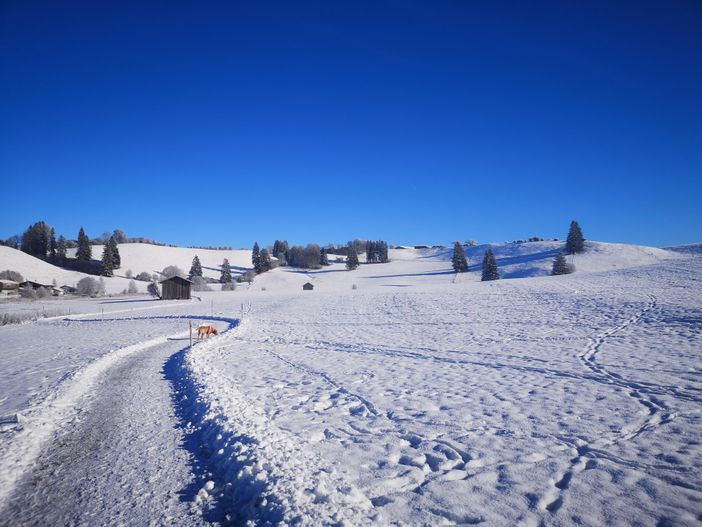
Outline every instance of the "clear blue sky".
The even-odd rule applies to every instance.
[[[701,1],[487,2],[421,2],[399,1],[293,2],[65,1],[3,0],[0,4],[0,168],[3,184],[0,237],[6,238],[41,218],[72,239],[82,224],[92,237],[118,227],[130,234],[174,243],[246,246],[285,237],[292,242],[343,242],[354,237],[383,238],[392,243],[448,243],[454,240],[502,241],[533,236],[564,237],[571,219],[578,219],[589,239],[663,245],[702,240],[702,5]]]

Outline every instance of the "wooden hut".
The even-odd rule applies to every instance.
[[[167,300],[190,299],[191,281],[185,278],[178,276],[174,276],[160,281],[161,287],[161,299]]]
[[[308,282],[303,285],[303,290],[313,290],[314,287],[312,283]]]

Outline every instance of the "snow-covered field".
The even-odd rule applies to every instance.
[[[365,265],[350,273],[340,263],[311,273],[282,268],[259,276],[250,288],[203,294],[202,300],[181,304],[151,302],[109,305],[111,312],[103,315],[99,299],[81,302],[82,316],[0,328],[0,427],[0,524],[219,524],[384,525],[698,525],[702,518],[702,443],[700,438],[702,321],[702,258],[694,254],[615,244],[588,243],[588,253],[575,257],[576,275],[546,277],[559,242],[498,245],[495,250],[503,277],[525,278],[481,284],[477,271],[485,246],[468,250],[471,272],[457,277],[451,271],[448,250],[393,250],[390,264]],[[184,335],[189,322],[211,321],[222,334],[189,350]],[[315,285],[314,291],[301,291],[307,280]],[[170,255],[153,268],[174,263]],[[9,417],[20,412],[19,424]]]

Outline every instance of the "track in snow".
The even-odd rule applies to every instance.
[[[188,350],[182,347],[182,335],[172,340],[165,337],[125,349],[135,348],[119,358],[121,350],[108,354],[85,369],[105,361],[107,365],[99,371],[91,389],[71,399],[67,422],[57,422],[58,428],[41,447],[36,460],[16,482],[0,514],[0,525],[59,525],[115,523],[124,524],[158,524],[201,525],[212,516],[203,518],[202,514],[219,510],[210,498],[207,508],[201,506],[198,491],[207,474],[197,455],[196,438],[186,428],[178,407],[173,407],[177,369],[166,370],[173,357]],[[231,330],[237,321],[226,319]],[[80,375],[68,382],[81,383]],[[195,317],[199,320],[207,320],[211,317]],[[128,318],[111,320],[128,322]]]

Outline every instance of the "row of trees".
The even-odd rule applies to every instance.
[[[382,240],[376,241],[366,241],[366,263],[385,263],[389,262],[388,251],[388,243]]]

